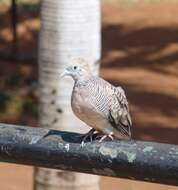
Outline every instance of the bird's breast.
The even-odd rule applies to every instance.
[[[85,116],[88,111],[89,113],[88,97],[85,91],[86,90],[75,88],[73,91],[71,101],[71,106],[73,111],[76,115],[77,116],[80,118]]]

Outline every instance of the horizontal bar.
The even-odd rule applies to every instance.
[[[0,161],[20,164],[24,164],[43,167],[59,169],[80,172],[100,175],[125,178],[135,180],[139,180],[172,185],[178,185],[178,146],[174,145],[149,142],[144,142],[132,140],[130,141],[120,141],[116,140],[112,141],[107,141],[100,143],[98,141],[86,142],[84,147],[80,147],[81,138],[79,134],[46,129],[44,128],[34,128],[3,124],[0,124]]]

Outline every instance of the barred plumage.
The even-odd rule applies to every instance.
[[[120,139],[129,139],[131,136],[131,124],[132,126],[129,110],[128,104],[124,90],[120,87],[115,87],[108,82],[101,78],[96,76],[94,76],[83,68],[80,61],[78,65],[76,60],[72,66],[68,67],[68,72],[67,74],[72,76],[75,81],[71,98],[71,103],[72,109],[76,116],[88,125],[96,130],[101,132],[107,135],[112,135]],[[86,61],[85,66],[86,68]]]

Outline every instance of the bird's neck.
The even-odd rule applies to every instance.
[[[89,81],[91,76],[81,76],[76,79],[75,80],[75,86],[78,87],[80,86],[81,87],[86,85],[87,83],[87,81]]]

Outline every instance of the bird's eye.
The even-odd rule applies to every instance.
[[[77,68],[77,66],[72,67],[74,68],[75,71]]]

